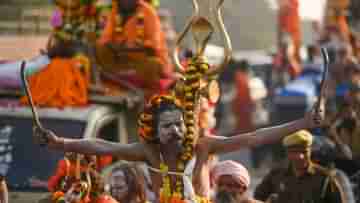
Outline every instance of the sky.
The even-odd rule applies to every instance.
[[[321,21],[323,14],[324,8],[326,4],[326,0],[299,0],[299,9],[300,15],[303,20],[319,20]],[[270,8],[275,9],[277,9],[277,0],[264,0],[268,2]]]

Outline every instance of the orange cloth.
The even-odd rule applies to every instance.
[[[139,4],[136,10],[135,14],[130,17],[123,26],[121,31],[116,30],[117,23],[118,9],[118,5],[113,1],[112,11],[109,15],[105,28],[99,40],[100,43],[103,44],[111,42],[120,43],[124,43],[128,46],[131,47],[135,45],[140,41],[142,41],[144,47],[152,48],[155,51],[156,55],[164,66],[162,71],[164,75],[168,75],[172,73],[172,69],[169,64],[168,53],[164,34],[161,29],[161,24],[160,19],[155,10],[149,3],[139,0]],[[139,23],[139,16],[143,16],[143,22]]]
[[[326,23],[328,28],[335,27],[340,33],[342,38],[345,40],[349,41],[350,39],[350,29],[345,15],[342,15],[338,16],[332,16]]]
[[[280,33],[288,33],[290,36],[294,44],[295,49],[294,54],[299,61],[300,57],[301,39],[300,19],[299,14],[299,4],[298,0],[281,0],[280,2],[280,6],[278,18],[279,28],[278,28]]]
[[[53,203],[62,203],[64,202],[64,198],[65,194],[61,191],[57,191],[53,193],[51,199]],[[88,195],[86,196],[81,200],[78,202],[76,203],[90,203],[90,199]]]
[[[288,58],[289,62],[288,67],[288,71],[290,74],[292,78],[296,78],[302,71],[302,67],[300,63],[299,62],[298,57],[297,59],[296,55],[292,55],[294,56],[289,56]]]
[[[289,64],[282,64],[287,66],[289,72],[293,79],[295,77],[301,72],[302,69],[300,65],[301,57],[300,58],[301,38],[300,20],[299,11],[299,4],[298,0],[280,0],[280,6],[278,18],[279,28],[279,33],[280,37],[279,40],[283,40],[284,34],[288,34],[290,37],[294,46],[292,51],[288,53],[288,49],[282,51],[286,53],[281,53],[281,57],[286,57]]]
[[[347,12],[347,10],[350,5],[351,1],[349,0],[330,0],[327,2],[327,6],[325,16],[326,16],[325,21],[325,25],[328,27],[336,27],[339,31],[344,39],[346,40],[350,40],[350,34],[351,34],[349,26],[346,18]]]
[[[236,90],[236,96],[233,102],[233,112],[235,112],[236,118],[236,129],[240,132],[246,132],[253,129],[252,118],[253,104],[250,93],[249,81],[249,77],[247,74],[240,71],[236,71],[234,78]]]
[[[72,177],[74,177],[76,172],[76,164],[71,162],[67,162],[71,164],[69,166],[66,161],[63,159],[59,161],[55,172],[53,176],[51,176],[48,180],[48,190],[52,192],[54,192],[58,187],[63,178],[68,175]],[[80,169],[81,171],[85,171],[86,169],[86,167],[81,167]]]
[[[115,199],[108,195],[102,195],[100,196],[91,202],[96,203],[117,203],[119,202],[115,200]]]
[[[350,40],[350,29],[346,19],[346,16],[344,15],[338,17],[337,22],[339,29],[344,38],[344,39],[349,40]]]
[[[89,84],[89,70],[85,70],[85,74],[81,72],[80,67],[81,61],[77,59],[72,59],[54,58],[51,62],[46,68],[35,74],[30,77],[29,82],[29,86],[35,105],[41,106],[54,107],[75,106],[79,106],[86,105],[88,101],[87,89]],[[23,104],[28,104],[28,100],[27,97],[22,97],[20,101]]]
[[[282,2],[280,6],[279,15],[279,19],[280,30],[287,33],[291,34],[292,37],[294,41],[299,41],[301,40],[300,31],[300,24],[299,9],[299,5],[298,0],[282,0]]]
[[[112,163],[113,159],[112,156],[108,155],[103,155],[105,156],[100,156],[98,159],[98,169],[101,170]]]
[[[169,199],[165,198],[164,195],[160,194],[159,203],[187,203],[188,201],[184,199],[181,198],[177,195],[176,194],[169,197]],[[197,196],[195,198],[195,202],[200,203],[211,203],[213,202],[209,199],[205,197]]]

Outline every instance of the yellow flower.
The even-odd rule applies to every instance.
[[[163,163],[160,164],[160,169],[162,173],[167,173],[169,169],[167,165]]]
[[[180,193],[176,192],[174,192],[173,196],[177,198],[181,198],[182,196]]]
[[[123,28],[119,26],[118,25],[115,29],[116,32],[122,32],[123,30]]]
[[[190,73],[198,70],[196,68],[195,66],[189,66],[186,71],[186,73]]]
[[[143,37],[145,33],[143,28],[139,28],[138,30],[137,28],[137,32],[138,36]]]
[[[145,17],[143,13],[139,13],[137,16],[138,19],[144,19],[144,17]]]
[[[200,68],[202,72],[203,72],[209,69],[209,65],[204,63],[200,65]]]
[[[195,128],[193,127],[188,127],[187,131],[189,135],[190,134],[193,134],[195,132]]]
[[[183,169],[184,171],[185,165],[184,167],[184,163],[181,162],[177,164],[177,168],[182,171]]]

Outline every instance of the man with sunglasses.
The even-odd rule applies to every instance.
[[[216,164],[211,171],[212,180],[215,187],[215,192],[214,203],[261,203],[261,201],[258,201],[251,198],[246,194],[250,184],[250,176],[247,169],[239,163],[230,160],[226,160]]]
[[[287,137],[283,140],[283,144],[287,151],[287,157],[290,165],[284,169],[276,169],[271,171],[257,187],[254,194],[255,198],[265,201],[269,198],[273,199],[272,203],[285,203],[289,202],[294,203],[339,203],[344,202],[344,196],[345,194],[342,186],[336,177],[336,170],[328,169],[316,164],[311,161],[311,148],[313,140],[311,133],[305,130],[301,130]]]

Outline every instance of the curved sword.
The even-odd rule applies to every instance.
[[[39,144],[41,145],[46,145],[46,144],[48,140],[46,136],[45,136],[48,130],[45,129],[42,125],[39,119],[38,113],[36,110],[32,97],[26,77],[25,73],[26,63],[25,61],[22,61],[21,66],[21,78],[26,95],[29,101],[30,106],[32,113],[33,119],[33,125],[40,130],[41,135],[40,139],[41,139],[44,141]]]
[[[326,48],[321,48],[321,52],[323,57],[324,69],[322,75],[321,83],[320,84],[320,91],[318,101],[315,109],[318,114],[320,112],[320,108],[324,94],[325,89],[326,87],[326,83],[328,75],[329,69],[329,58],[328,53]]]

